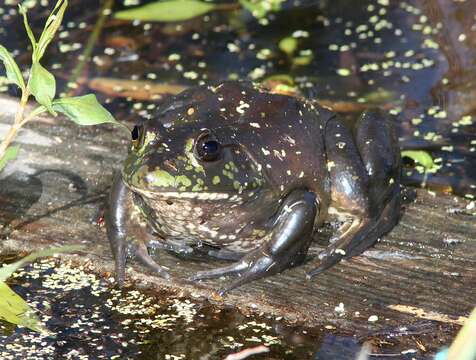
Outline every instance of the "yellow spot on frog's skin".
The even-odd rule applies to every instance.
[[[258,123],[252,122],[251,121],[250,126],[257,128],[260,128],[260,125]]]
[[[250,105],[242,101],[240,101],[240,105],[236,107],[236,111],[241,114],[244,114],[245,110],[246,109],[250,107]]]
[[[231,172],[226,170],[222,170],[224,171],[222,172],[224,176],[232,180],[234,179],[234,174]]]
[[[181,185],[185,186],[183,187],[187,187],[191,186],[192,182],[191,181],[188,177],[184,175],[180,175],[175,178],[176,180],[176,185],[182,184]]]
[[[212,178],[212,182],[214,186],[215,185],[219,184],[221,180],[219,176],[215,176]]]
[[[285,156],[285,151],[283,156],[283,152],[281,152],[277,150],[273,150],[273,152],[274,156],[278,158],[281,161],[283,161],[283,159]]]
[[[196,192],[201,191],[203,190],[203,186],[197,183],[198,184],[195,184],[192,188],[192,192]]]
[[[231,161],[227,164],[229,165],[229,169],[235,173],[238,173],[238,169],[233,161]]]
[[[269,155],[270,153],[270,151],[264,148],[261,148],[262,151],[265,156]]]
[[[193,153],[193,146],[194,140],[193,138],[189,138],[186,142],[184,148],[184,152],[187,160],[188,166],[192,166],[197,173],[203,173],[205,172],[203,166],[199,164]]]
[[[336,251],[336,253],[341,255],[343,256],[347,255],[346,254],[345,250],[341,249],[336,249],[335,253]]]
[[[153,177],[151,184],[155,186],[162,187],[173,187],[177,188],[188,187],[192,184],[191,180],[186,176],[182,175],[175,177],[166,171],[158,169],[152,172],[151,174]]]
[[[251,236],[253,237],[260,238],[264,237],[266,235],[266,231],[264,230],[258,229],[254,229],[252,232]]]
[[[190,116],[194,114],[195,110],[193,107],[191,107],[187,110],[187,114]]]
[[[234,189],[239,191],[240,193],[243,189],[243,188],[241,184],[237,181],[235,180],[233,183],[233,185]]]
[[[328,171],[331,171],[333,167],[335,167],[336,166],[334,161],[328,161],[327,163],[327,167]]]

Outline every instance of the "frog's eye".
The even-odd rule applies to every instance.
[[[196,157],[200,160],[205,161],[214,161],[218,159],[221,153],[222,146],[217,140],[209,131],[203,133],[196,139],[194,149],[194,153]]]
[[[143,131],[142,130],[142,126],[140,126],[136,125],[131,132],[131,137],[133,146],[136,147],[139,145],[141,136]]]

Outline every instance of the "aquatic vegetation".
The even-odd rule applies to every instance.
[[[94,125],[104,123],[113,123],[118,124],[114,118],[97,100],[95,95],[89,94],[84,96],[55,99],[56,93],[56,81],[54,75],[41,65],[40,61],[44,55],[48,46],[54,38],[57,31],[60,26],[68,4],[67,0],[59,0],[46,21],[43,31],[37,41],[28,22],[26,9],[19,5],[20,12],[23,16],[24,25],[32,46],[32,65],[26,83],[19,67],[7,49],[0,45],[0,59],[5,66],[7,79],[20,88],[21,92],[21,98],[14,122],[0,146],[0,170],[6,165],[7,161],[14,159],[18,152],[18,147],[8,147],[21,127],[42,113],[48,112],[55,117],[59,111],[78,125]],[[27,115],[24,114],[31,94],[39,105]]]

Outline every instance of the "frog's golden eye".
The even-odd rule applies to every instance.
[[[194,154],[199,160],[206,161],[214,161],[218,159],[221,155],[222,147],[218,140],[208,130],[203,132],[198,137],[195,142],[194,147]]]

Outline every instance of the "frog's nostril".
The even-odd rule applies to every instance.
[[[173,201],[169,200],[166,200],[166,204],[171,205],[173,205]]]

